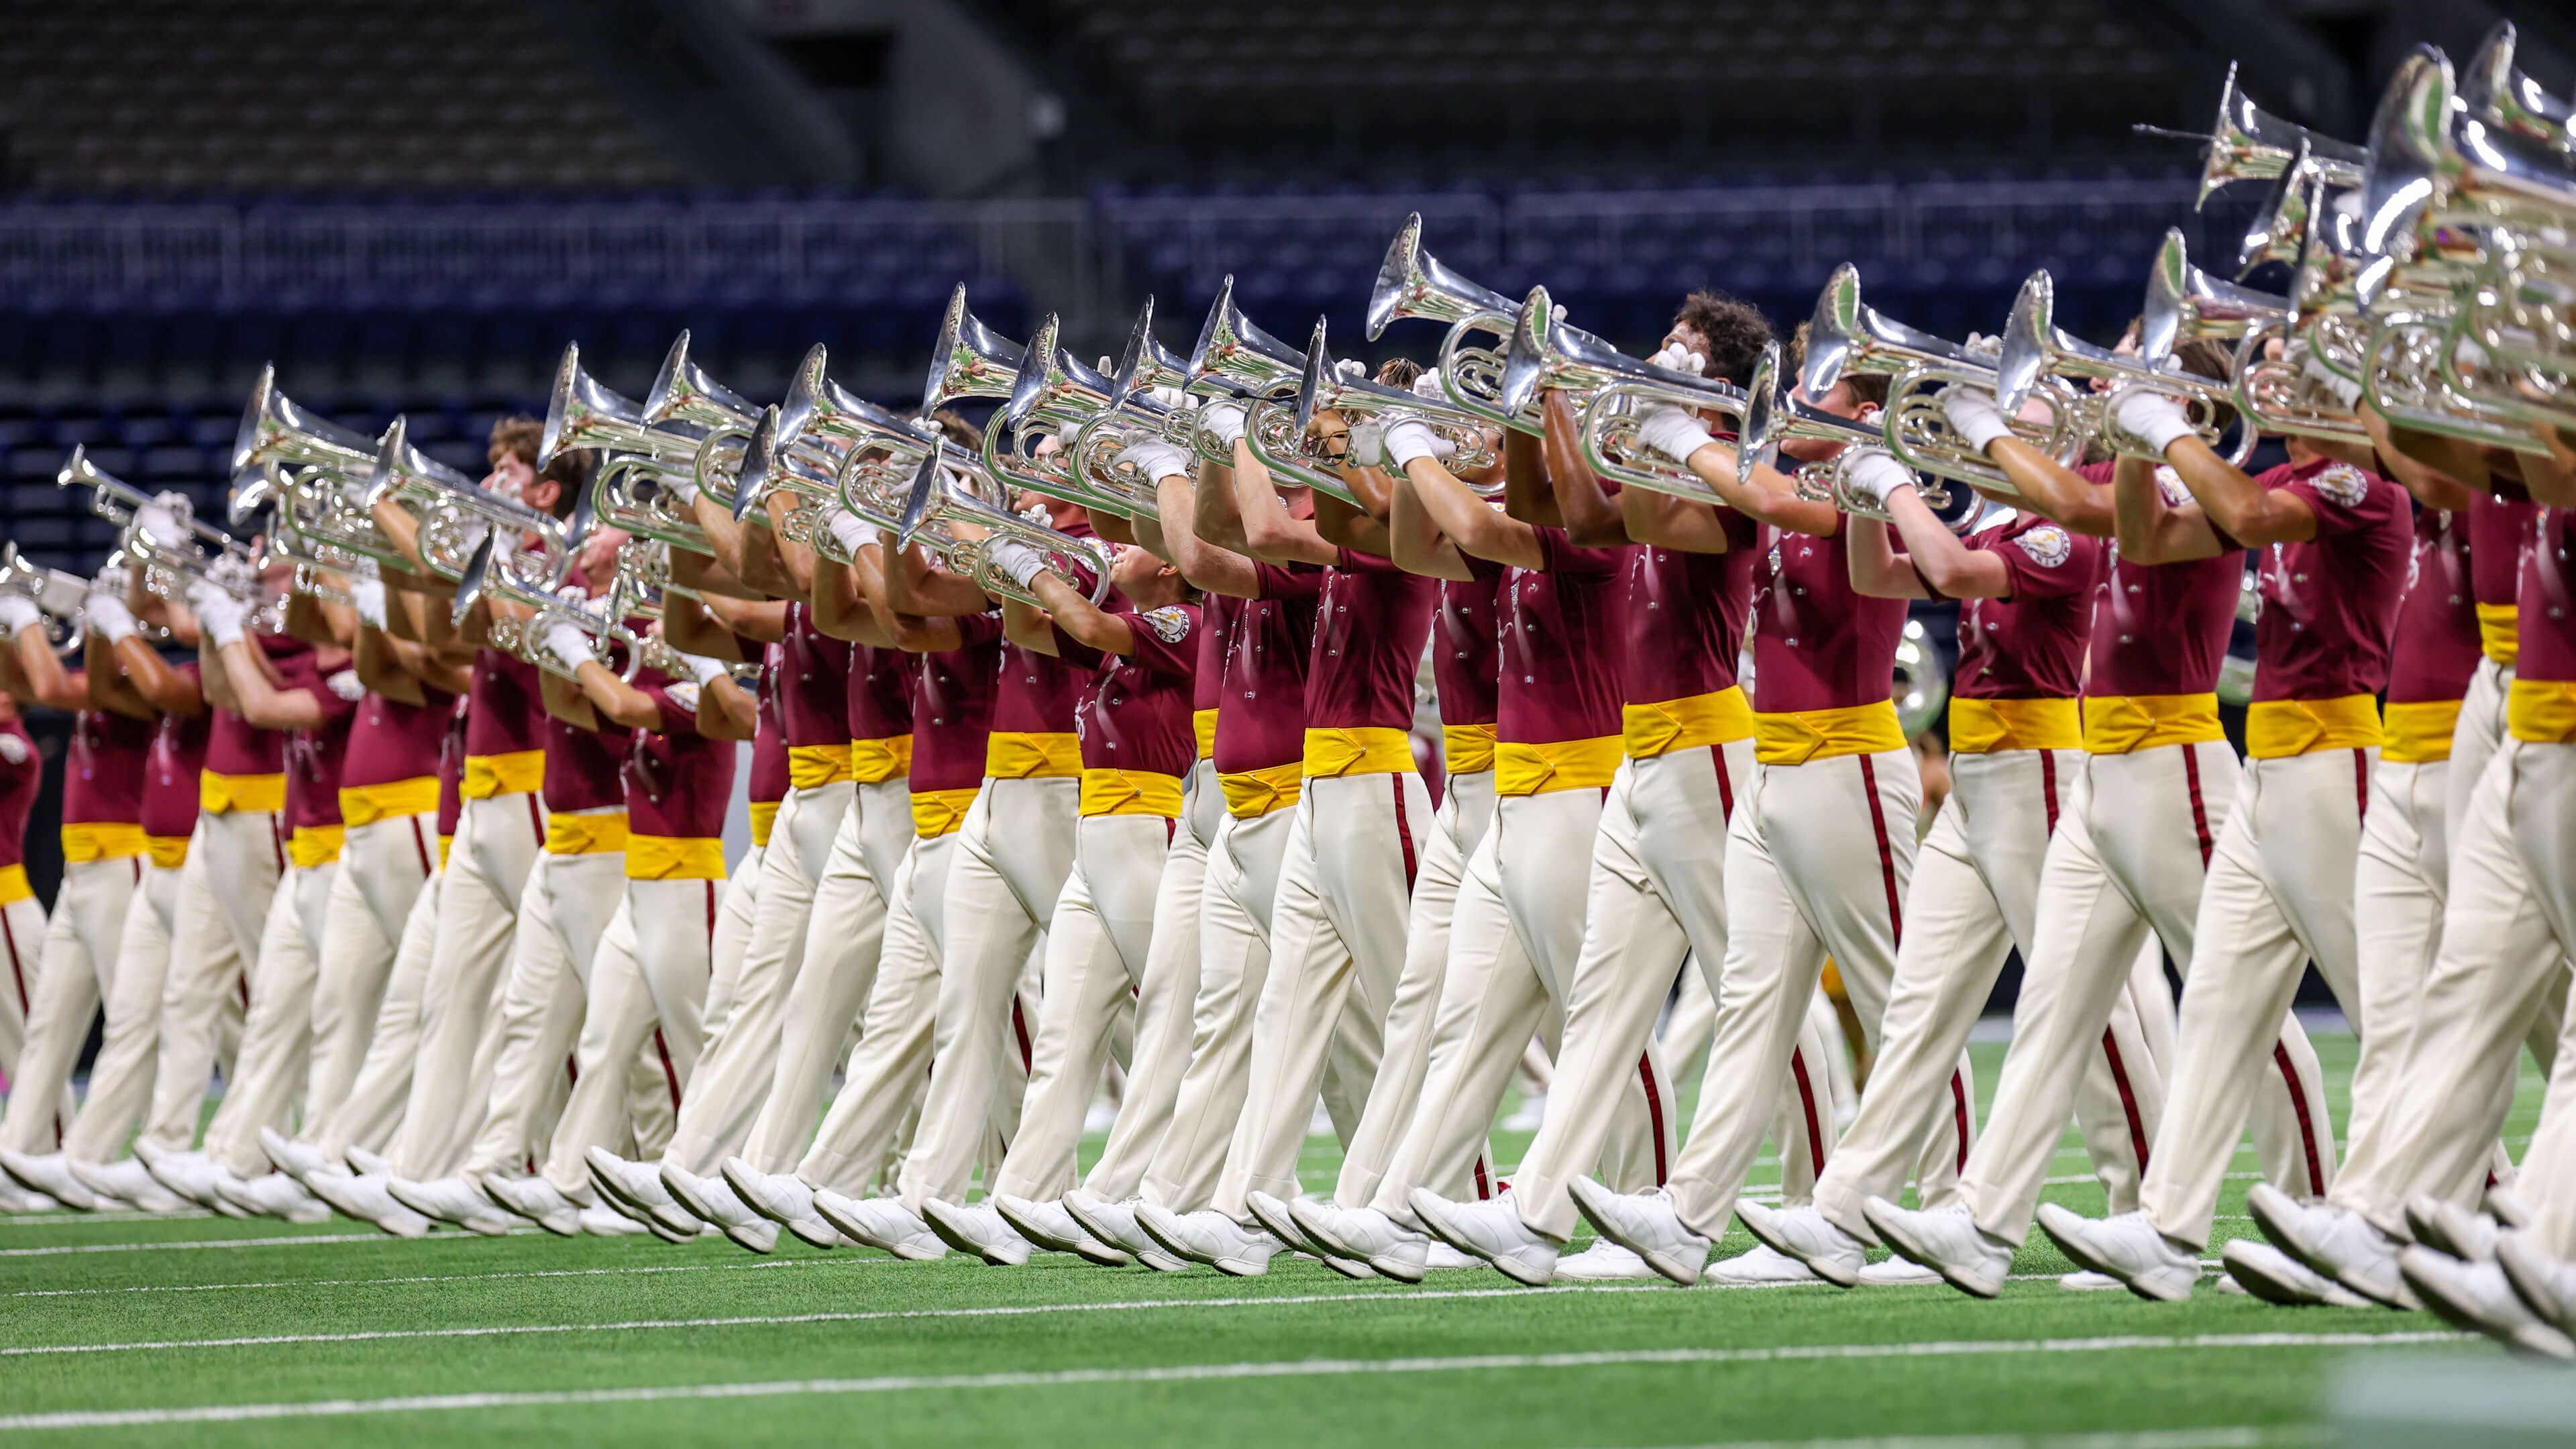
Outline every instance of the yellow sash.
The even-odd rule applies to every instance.
[[[1486,772],[1495,769],[1497,725],[1489,724],[1443,725],[1445,770],[1449,775],[1462,775]]]
[[[1498,742],[1495,748],[1496,791],[1499,796],[1521,797],[1570,789],[1606,787],[1613,779],[1623,755],[1623,737],[1608,736],[1544,743]]]
[[[755,847],[765,847],[769,840],[780,805],[778,801],[753,801],[748,804],[750,833]]]
[[[191,836],[146,836],[146,845],[154,865],[164,869],[177,869],[183,867],[189,851]]]
[[[460,796],[466,799],[486,799],[508,794],[533,792],[541,787],[544,774],[544,751],[540,749],[487,756],[466,756]]]
[[[2518,608],[2512,604],[2498,605],[2479,603],[2475,607],[2483,651],[2486,657],[2502,667],[2514,668],[2518,654]]]
[[[2082,703],[2084,731],[2083,747],[2092,754],[2123,754],[2171,744],[2210,742],[2225,739],[2214,692],[2184,695],[2087,697]]]
[[[828,745],[803,745],[789,747],[790,782],[793,788],[808,789],[849,781],[853,778],[853,751],[848,743]]]
[[[1669,701],[1627,705],[1622,709],[1626,754],[1633,759],[1655,758],[1679,750],[1706,745],[1720,745],[1755,736],[1755,721],[1740,687],[1731,686],[1723,690]]]
[[[2394,763],[2429,763],[2449,760],[2455,728],[2462,705],[2461,700],[2437,700],[2408,703],[2390,703],[2385,706],[2383,724],[2385,738],[2382,759]]]
[[[2285,758],[2323,750],[2380,746],[2385,742],[2377,700],[2371,695],[2353,695],[2331,699],[2257,702],[2249,707],[2246,739],[2248,756],[2258,759]]]
[[[557,812],[548,815],[545,851],[554,855],[584,855],[621,852],[629,848],[629,821],[626,812],[621,811],[590,813]]]
[[[2576,743],[2576,681],[2545,681],[2517,678],[2510,685],[2507,706],[2508,733],[2517,740],[2541,743]]]
[[[850,741],[851,777],[859,783],[874,784],[908,776],[913,756],[913,737],[908,734],[891,737]]]
[[[1309,728],[1304,735],[1303,773],[1307,778],[1408,772],[1416,767],[1407,731],[1381,727],[1352,727],[1348,728]]]
[[[67,823],[60,828],[64,861],[68,865],[129,858],[146,850],[146,839],[139,824],[116,822]]]
[[[20,864],[0,868],[0,908],[20,901],[32,898],[33,894],[24,866]]]
[[[1193,726],[1196,738],[1199,760],[1213,760],[1219,712],[1213,709],[1194,711]]]
[[[977,787],[946,790],[911,792],[910,799],[917,835],[924,838],[936,838],[953,832],[959,827],[978,792]]]
[[[1302,759],[1258,770],[1219,775],[1219,782],[1227,801],[1229,813],[1239,819],[1254,819],[1296,804],[1302,793],[1303,763]]]
[[[310,869],[336,861],[340,858],[345,845],[345,827],[341,825],[295,826],[288,847],[289,858],[298,867]]]
[[[723,880],[727,875],[721,839],[630,835],[625,856],[626,877],[637,880]]]
[[[2073,698],[2013,699],[1970,699],[1953,697],[1949,704],[1949,743],[1954,753],[1985,754],[2014,750],[2082,748],[2084,739],[2080,710]]]
[[[200,792],[201,811],[208,814],[249,813],[274,813],[283,809],[285,800],[285,777],[282,773],[245,776],[229,776],[206,770],[201,773]]]
[[[995,731],[988,736],[986,776],[998,779],[1047,778],[1079,778],[1082,772],[1078,735],[1071,733],[1047,733]]]
[[[1142,815],[1176,818],[1183,809],[1183,782],[1179,777],[1150,772],[1087,767],[1082,776],[1080,811],[1082,817],[1117,815]]]
[[[340,807],[345,826],[356,827],[418,814],[434,814],[439,808],[440,781],[434,775],[358,787],[343,787],[339,792]]]
[[[1758,713],[1754,716],[1757,761],[1769,765],[1795,765],[1847,755],[1875,753],[1904,748],[1904,735],[1891,701],[1880,701],[1872,704],[1792,713]]]

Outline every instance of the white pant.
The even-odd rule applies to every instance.
[[[438,845],[434,811],[380,820],[347,830],[340,864],[327,901],[321,936],[312,943],[321,964],[314,998],[308,1123],[344,1102],[362,1067],[409,916],[425,882],[436,869]]]
[[[942,943],[947,923],[943,903],[958,836],[954,833],[915,840],[893,874],[881,952],[842,1090],[832,1103],[795,1172],[810,1186],[856,1196],[886,1167],[902,1126],[921,1096],[931,1069]]]
[[[1199,922],[1211,843],[1225,814],[1221,790],[1211,762],[1202,759],[1193,770],[1184,809],[1160,866],[1143,978],[1138,985],[1132,1050],[1124,1096],[1100,1157],[1083,1183],[1087,1191],[1116,1202],[1138,1194],[1142,1177],[1171,1124],[1191,1051],[1192,1013],[1199,982],[1202,945]]]
[[[757,912],[735,961],[730,999],[720,1027],[712,1019],[702,1065],[668,1151],[671,1161],[694,1174],[712,1173],[724,1158],[741,1150],[774,1085],[780,1059],[785,1015],[798,974],[809,953],[808,925],[846,820],[852,815],[856,786],[845,782],[790,791],[781,803],[756,876]],[[726,972],[727,953],[718,954],[718,973]]]
[[[2217,842],[2198,912],[2194,969],[2184,997],[2170,1096],[2141,1195],[2141,1205],[2165,1235],[2181,1243],[2205,1244],[2221,1184],[2260,1088],[2276,1080],[2291,1083],[2301,1120],[2309,1196],[2324,1195],[2335,1163],[2332,1129],[2324,1108],[2321,1070],[2313,1055],[2293,1056],[2274,1037],[2311,960],[2352,1019],[2361,1018],[2352,891],[2374,749],[2325,749],[2301,756],[2246,761],[2235,808]]]
[[[35,1001],[42,989],[44,948],[49,925],[44,905],[31,896],[0,907],[0,952],[5,952],[6,981],[0,981],[0,1074],[9,1075],[13,1086],[12,1108],[18,1105],[13,1088]],[[67,1104],[58,1096],[49,1096],[40,1110],[29,1113],[39,1117],[46,1137],[57,1129],[57,1115]]]
[[[55,1150],[72,1121],[70,1077],[94,1014],[111,993],[126,917],[145,864],[141,856],[67,864],[41,943],[42,970],[36,973],[27,1002],[26,1040],[8,1062],[10,1111],[0,1123],[0,1149],[39,1155]],[[11,998],[17,1000],[17,983],[13,975]]]
[[[1956,1065],[2010,950],[2035,958],[2037,899],[2047,847],[2061,817],[2081,810],[2082,752],[2069,749],[1951,756],[1954,787],[1917,854],[1894,981],[1860,1112],[1838,1142],[1815,1192],[1816,1205],[1844,1231],[1871,1238],[1862,1207],[1872,1195],[1895,1200],[1936,1122],[1946,1120],[1963,1157],[1973,1139],[1974,1098],[1969,1075]],[[2133,1209],[2162,1100],[2162,1045],[2170,1043],[2173,1009],[2159,956],[2142,957],[2114,1002],[2102,1050],[2089,1055],[2075,1112],[2115,1212]],[[1939,1208],[1958,1198],[1954,1190],[1924,1203]]]
[[[1294,814],[1284,809],[1248,819],[1227,815],[1210,843],[1199,918],[1200,971],[1192,1006],[1190,1058],[1175,1095],[1171,1121],[1154,1151],[1138,1189],[1142,1197],[1180,1213],[1205,1208],[1213,1197],[1247,1088],[1252,1018],[1269,971],[1268,923]]]
[[[1571,1236],[1576,1213],[1566,1184],[1597,1169],[1612,1130],[1622,1082],[1643,1070],[1677,1099],[1680,1076],[1651,1028],[1686,960],[1695,956],[1704,983],[1726,956],[1725,823],[1754,774],[1753,741],[1746,739],[1721,746],[1695,746],[1625,763],[1609,792],[1592,847],[1582,948],[1568,988],[1563,1039],[1542,1125],[1514,1178],[1514,1199],[1527,1226],[1561,1240]],[[1804,1092],[1791,1092],[1772,1125],[1788,1190],[1802,1200],[1813,1176],[1816,1154],[1804,1128],[1811,1117],[1824,1127],[1833,1121],[1830,1101],[1808,1110]],[[1811,1020],[1792,1059],[1792,1086],[1822,1091],[1824,1067],[1836,1050]]]
[[[290,866],[272,898],[235,1071],[206,1134],[205,1149],[216,1163],[239,1177],[256,1177],[272,1167],[257,1134],[262,1126],[291,1133],[294,1113],[304,1098],[313,1036],[316,988],[321,966],[313,943],[340,867],[337,861],[312,867]]]
[[[577,1053],[578,1077],[552,1138],[544,1170],[549,1182],[569,1196],[585,1193],[589,1174],[583,1153],[592,1145],[616,1148],[629,1129],[627,1066],[648,1049],[662,1068],[672,1110],[678,1112],[702,1047],[702,1014],[709,986],[713,941],[725,882],[714,880],[631,880],[595,951]]]
[[[964,1202],[977,1158],[998,1123],[1006,1139],[1013,1132],[1029,1066],[1037,1004],[1021,984],[1071,868],[1081,782],[1060,778],[986,780],[962,823],[947,879],[946,936],[935,1016],[935,1069],[924,1101],[917,1138],[903,1165],[900,1186],[906,1205],[917,1212],[928,1201]]]
[[[625,896],[624,851],[540,855],[524,884],[501,1011],[501,1043],[493,1068],[487,1108],[464,1166],[467,1174],[524,1172],[546,1146],[578,1069],[577,1046],[599,943]],[[646,1098],[668,1114],[667,1095]]]
[[[406,1113],[388,1156],[397,1174],[422,1181],[448,1175],[460,1166],[486,1108],[489,1081],[472,1070],[489,1028],[496,1026],[522,888],[546,837],[545,817],[537,794],[530,792],[464,800],[448,860],[430,974],[424,986],[421,1036]]]
[[[285,864],[274,812],[235,812],[200,816],[182,872],[160,1012],[158,1056],[152,1106],[143,1131],[159,1145],[182,1150],[196,1141],[200,1110],[215,1062],[222,1019],[246,1010],[269,906]]]
[[[888,925],[888,894],[914,839],[907,780],[900,778],[857,786],[854,801],[843,812],[826,861],[813,888],[802,959],[786,992],[773,1072],[741,1155],[765,1172],[790,1171],[811,1144],[831,1072],[874,989]]]
[[[1305,780],[1295,811],[1272,919],[1270,971],[1255,1009],[1245,1099],[1213,1205],[1240,1219],[1252,1190],[1291,1200],[1301,1192],[1296,1166],[1330,1055],[1340,1059],[1348,1076],[1373,1080],[1381,1067],[1386,1022],[1406,961],[1410,895],[1432,821],[1432,806],[1418,774],[1407,772]]]
[[[162,1000],[182,870],[145,863],[141,879],[131,891],[116,962],[104,1003],[104,1026],[100,1051],[93,1061],[87,1098],[64,1139],[64,1152],[76,1160],[102,1163],[123,1155],[127,1140],[153,1099]],[[238,1018],[224,1024],[238,1037]]]
[[[1055,908],[1047,936],[1045,979],[1026,1095],[1018,1127],[990,1191],[1026,1198],[1054,1199],[1073,1183],[1084,1115],[1113,1048],[1113,1037],[1122,1018],[1135,1016],[1148,974],[1160,879],[1178,823],[1151,814],[1086,817],[1078,825],[1075,863]]]
[[[1492,823],[1469,858],[1453,911],[1448,956],[1416,1110],[1369,1203],[1402,1223],[1414,1220],[1405,1196],[1413,1186],[1456,1185],[1473,1175],[1500,1100],[1534,1033],[1554,1046],[1584,940],[1588,863],[1607,788],[1576,788],[1498,800]],[[1672,1158],[1677,1100],[1654,1062],[1641,1062],[1636,1070],[1604,1077],[1603,1088],[1617,1095],[1601,1161],[1604,1175],[1625,1191],[1661,1182]],[[1665,964],[1677,972],[1678,955]]]
[[[2404,1065],[2384,1096],[2373,1138],[2356,1141],[2349,1171],[2332,1187],[2331,1198],[2390,1229],[2403,1229],[2403,1204],[2416,1194],[2453,1195],[2476,1186],[2513,1098],[2520,1048],[2536,1026],[2558,1028],[2566,1013],[2569,953],[2576,945],[2576,746],[2507,740],[2487,763],[2452,845],[2441,942],[2421,993]],[[2550,1064],[2550,1090],[2519,1185],[2539,1209],[2540,1244],[2558,1257],[2576,1253],[2566,1218],[2569,1113],[2563,1097],[2566,1038],[2561,1034]]]
[[[2443,801],[2445,841],[2457,842],[2486,765],[2507,741],[2506,715],[2509,692],[2516,671],[2482,656],[2469,682],[2455,727]]]
[[[2242,771],[2224,741],[2086,756],[2080,808],[2060,821],[2043,865],[2037,908],[2038,954],[2026,962],[2014,1030],[1984,1130],[1971,1153],[1960,1187],[1982,1230],[2016,1245],[2023,1241],[2085,1071],[2096,1058],[2116,999],[2133,991],[2145,953],[2158,942],[2188,982],[2192,974],[2203,877],[2236,798]],[[2276,1012],[2275,1060],[2290,1063],[2303,1091],[2295,1104],[2285,1075],[2265,1086],[2254,1104],[2254,1138],[2268,1177],[2286,1190],[2309,1195],[2313,1139],[2300,1124],[2324,1125],[2324,1099],[2314,1051],[2295,1019]],[[2158,1055],[2170,1083],[2176,1063]]]
[[[339,1158],[353,1146],[380,1154],[391,1141],[407,1105],[414,1064],[419,1049],[423,996],[435,945],[439,897],[444,878],[443,870],[425,880],[406,914],[361,1063],[344,1096],[336,1101],[316,1099],[300,1137],[330,1157]]]

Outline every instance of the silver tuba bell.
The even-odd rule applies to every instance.
[[[1449,324],[1434,369],[1452,401],[1471,414],[1531,433],[1538,429],[1535,415],[1508,414],[1500,405],[1502,353],[1498,346],[1473,346],[1471,338],[1485,334],[1507,345],[1518,317],[1518,308],[1509,298],[1473,282],[1437,260],[1421,247],[1422,218],[1418,212],[1409,215],[1384,258],[1368,304],[1366,337],[1374,342],[1393,320],[1424,318]]]

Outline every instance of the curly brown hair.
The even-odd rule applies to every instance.
[[[1770,321],[1753,305],[1723,292],[1702,289],[1690,292],[1673,318],[1672,330],[1690,329],[1706,342],[1703,376],[1725,380],[1739,386],[1745,385],[1764,347],[1775,337]]]

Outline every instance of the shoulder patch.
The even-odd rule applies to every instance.
[[[2354,507],[2365,501],[2370,493],[2370,478],[2351,464],[2339,462],[2330,463],[2315,476],[2311,483],[2320,494],[2341,506]]]
[[[1191,623],[1188,611],[1177,606],[1164,606],[1148,611],[1140,616],[1164,644],[1177,644],[1189,635]]]
[[[14,765],[25,763],[32,753],[27,739],[14,733],[0,734],[0,759]]]
[[[2180,505],[2194,501],[2188,487],[2170,465],[2160,464],[2154,468],[2154,476],[2167,505]]]
[[[700,687],[695,681],[684,681],[671,682],[665,689],[665,693],[674,706],[693,715],[699,707]]]
[[[329,689],[343,700],[354,703],[362,699],[366,691],[353,669],[346,669],[327,676],[324,682]]]
[[[2063,528],[2054,524],[2041,524],[2018,534],[2013,540],[2032,561],[2044,567],[2054,568],[2062,565],[2072,556],[2071,538]]]

